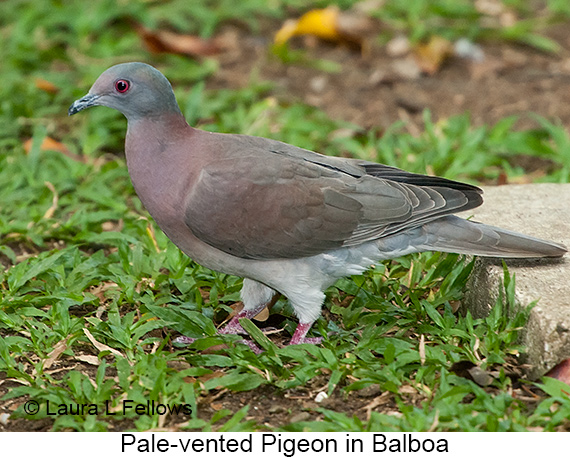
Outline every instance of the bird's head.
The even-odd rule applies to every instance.
[[[148,64],[136,62],[115,65],[102,73],[85,96],[75,101],[68,110],[68,114],[72,115],[92,106],[105,106],[116,109],[125,115],[129,121],[147,117],[161,116],[167,113],[180,113],[172,88],[167,78],[159,71]]]

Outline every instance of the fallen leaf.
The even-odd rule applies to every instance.
[[[43,219],[50,219],[53,215],[58,205],[58,194],[53,184],[48,181],[43,182],[47,188],[52,192],[52,202],[51,206],[47,209],[43,216]]]
[[[426,44],[417,45],[413,50],[415,59],[418,65],[423,72],[431,75],[435,74],[441,67],[443,63],[453,52],[453,44],[448,40],[439,36],[432,36]]]
[[[198,57],[214,55],[219,53],[223,50],[220,44],[216,39],[205,39],[194,35],[180,34],[164,30],[151,30],[139,24],[134,25],[136,31],[149,52],[157,54],[162,53],[166,53],[186,55],[192,57]]]
[[[568,384],[570,384],[570,359],[565,359],[547,372],[545,376],[551,377],[559,380]]]
[[[59,152],[76,161],[85,163],[86,162],[85,158],[72,152],[68,149],[66,145],[50,137],[45,136],[40,146],[40,151],[46,151],[50,150]],[[23,142],[23,147],[26,154],[29,154],[32,148],[33,143],[33,139],[31,138]]]
[[[88,363],[88,364],[97,366],[101,363],[100,359],[96,356],[85,354],[80,354],[76,356],[75,357],[76,360]]]
[[[106,292],[109,290],[118,290],[118,285],[114,282],[106,281],[108,282],[102,282],[96,286],[92,286],[89,288],[89,292],[96,296],[99,300],[100,304],[101,303],[105,305],[98,307],[102,310],[98,309],[96,317],[100,318],[102,314],[106,311],[106,307],[105,302],[106,304],[107,297]]]
[[[84,328],[83,327],[83,331],[89,340],[95,347],[98,351],[102,352],[104,351],[108,351],[110,352],[117,357],[123,358],[127,358],[117,350],[97,341],[89,331],[88,329]],[[128,363],[132,365],[132,362],[128,361],[130,362]]]
[[[403,394],[408,394],[412,395],[417,393],[417,391],[413,386],[405,384],[405,385],[400,386],[398,390],[398,393]]]
[[[54,348],[52,350],[49,354],[43,365],[44,371],[49,369],[53,364],[59,357],[67,348],[68,337],[64,339],[55,344]]]
[[[207,373],[199,377],[198,380],[201,382],[205,382],[211,379],[221,377],[225,375],[225,371],[218,370],[210,373]]]
[[[339,9],[335,7],[329,7],[324,9],[312,10],[306,13],[297,20],[290,19],[286,21],[281,29],[276,33],[274,41],[278,45],[283,44],[294,36],[307,34],[314,35],[320,38],[335,41],[341,39],[336,27],[339,14]]]
[[[43,151],[51,150],[63,153],[69,153],[69,149],[64,144],[46,136],[42,141],[40,146],[40,150]],[[32,137],[23,143],[24,151],[25,149],[26,154],[29,154],[31,150],[33,142]]]
[[[372,20],[367,16],[359,12],[340,11],[337,7],[332,6],[322,9],[315,9],[309,11],[297,19],[288,19],[274,37],[275,44],[282,45],[295,36],[306,35],[312,35],[325,40],[332,41],[345,41],[355,43],[362,46],[366,37],[374,27]]]
[[[266,306],[262,311],[252,318],[255,320],[258,321],[266,321],[269,317],[270,313],[268,308]]]
[[[367,420],[370,420],[371,414],[374,409],[389,402],[391,398],[391,392],[385,391],[380,395],[376,397],[369,403],[365,406],[360,409],[366,410],[366,416]]]
[[[269,310],[274,304],[277,300],[275,298],[255,316],[253,318],[254,320],[259,321],[265,321],[269,318],[270,314]],[[230,307],[232,311],[221,325],[223,325],[237,315],[241,311],[243,310],[243,302],[236,302],[232,304],[231,303]],[[278,299],[280,295],[276,294],[276,298]]]
[[[431,426],[430,427],[427,431],[428,432],[434,432],[439,424],[439,411],[437,408],[435,411],[434,419]]]
[[[35,78],[35,84],[37,88],[45,92],[53,94],[59,92],[59,88],[54,84],[44,79],[40,78]]]

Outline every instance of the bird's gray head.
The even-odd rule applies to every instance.
[[[68,114],[72,115],[89,107],[99,105],[113,108],[121,112],[130,120],[135,120],[146,117],[161,116],[168,113],[180,113],[171,85],[165,76],[152,66],[138,62],[117,64],[102,73],[85,96],[75,101],[68,110]]]

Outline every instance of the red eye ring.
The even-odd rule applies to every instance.
[[[115,87],[116,91],[120,93],[124,93],[128,91],[130,87],[130,85],[129,81],[122,79],[120,79],[115,82]]]

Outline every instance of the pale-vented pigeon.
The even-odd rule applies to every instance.
[[[128,121],[125,148],[128,170],[138,196],[162,230],[187,255],[205,267],[245,278],[241,292],[244,308],[219,332],[224,333],[243,333],[239,318],[253,318],[270,302],[277,291],[286,296],[300,320],[290,344],[319,343],[321,338],[307,338],[307,333],[320,314],[325,295],[323,291],[341,277],[362,273],[379,261],[421,251],[438,251],[496,257],[560,257],[567,249],[559,244],[462,219],[451,214],[480,206],[482,191],[477,187],[436,177],[415,174],[377,163],[322,155],[274,140],[243,135],[211,133],[190,127],[182,115],[169,82],[158,70],[144,63],[126,63],[111,67],[98,78],[87,95],[73,103],[69,110],[70,115],[95,105],[111,107],[123,113]]]

